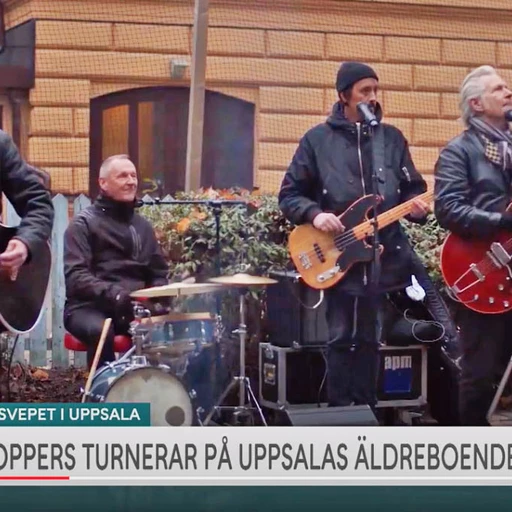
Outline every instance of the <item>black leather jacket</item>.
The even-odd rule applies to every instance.
[[[336,103],[327,121],[310,129],[301,140],[291,163],[284,177],[279,195],[279,205],[285,217],[293,224],[309,223],[321,211],[341,214],[355,201],[364,195],[372,193],[372,179],[371,139],[366,126],[349,122],[343,115],[340,104]],[[378,210],[384,211],[426,191],[426,183],[413,164],[406,139],[398,129],[382,122],[380,126],[384,131],[384,145],[385,159],[383,176],[379,176],[379,193],[385,197]],[[412,249],[401,224],[397,222],[379,230],[380,242],[385,248],[381,261],[381,288],[385,291],[410,285]],[[351,293],[359,294],[365,292],[364,275],[369,276],[369,267],[365,264],[355,264],[339,286]],[[379,105],[375,113],[380,120],[382,116]]]
[[[509,172],[501,170],[487,159],[484,153],[484,146],[475,130],[471,128],[451,140],[441,152],[435,167],[435,214],[440,225],[444,228],[462,237],[489,237],[498,230],[502,215],[511,200],[511,176]]]

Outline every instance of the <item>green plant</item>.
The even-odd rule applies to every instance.
[[[431,278],[437,285],[441,285],[442,276],[441,276],[439,259],[441,247],[448,233],[438,223],[434,215],[430,214],[427,223],[423,226],[405,221],[402,223],[414,249],[422,261],[425,267],[428,271]]]
[[[244,190],[208,190],[195,193],[178,193],[175,199],[188,200],[201,200],[234,199],[247,201],[245,206],[222,206],[220,218],[220,267],[223,275],[241,271],[245,267],[247,272],[260,275],[265,275],[272,270],[284,268],[290,263],[286,244],[288,234],[293,227],[284,219],[278,207],[277,197],[273,195],[256,195]],[[216,274],[216,243],[215,220],[212,207],[201,205],[186,205],[179,204],[171,206],[144,206],[141,211],[153,224],[165,255],[169,262],[171,276],[195,275],[200,281]],[[412,244],[434,281],[439,282],[440,278],[439,263],[439,254],[441,246],[447,234],[439,225],[434,216],[430,215],[428,222],[422,226],[403,220],[403,224]]]
[[[220,275],[227,275],[239,272],[247,272],[254,275],[267,275],[270,271],[291,268],[287,247],[287,237],[293,226],[285,220],[279,209],[276,196],[251,194],[244,190],[215,190],[210,189],[188,194],[178,193],[175,199],[194,200],[236,199],[246,201],[244,206],[222,206],[220,218]],[[215,218],[212,207],[202,205],[186,205],[179,204],[171,206],[145,206],[141,211],[151,222],[155,228],[164,253],[170,265],[170,278],[179,282],[183,277],[194,276],[199,281],[204,281],[217,274]],[[439,251],[446,234],[432,215],[424,226],[402,221],[412,244],[435,283],[442,284],[439,268]],[[263,290],[252,293],[248,306],[248,330],[257,338],[264,327],[265,303]],[[222,296],[222,317],[227,329],[233,328],[238,324],[237,293],[229,291]],[[179,301],[179,307],[184,310],[214,308],[214,296],[201,296]]]
[[[220,222],[220,267],[224,275],[244,270],[255,274],[264,275],[274,268],[284,268],[288,259],[286,240],[290,226],[279,212],[276,197],[268,196],[251,195],[246,191],[215,191],[211,189],[197,193],[178,194],[175,199],[188,200],[204,200],[231,199],[244,200],[247,204],[221,207]],[[169,262],[171,276],[194,275],[200,280],[216,275],[217,252],[216,247],[216,226],[213,208],[205,205],[177,205],[173,206],[146,206],[140,210],[153,224],[165,255]]]

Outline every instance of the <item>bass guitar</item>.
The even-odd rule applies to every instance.
[[[306,284],[312,288],[320,290],[330,288],[341,280],[355,263],[362,262],[370,262],[373,257],[373,246],[367,241],[374,233],[373,219],[369,219],[368,214],[373,207],[374,195],[366,195],[353,203],[339,218],[346,229],[343,233],[335,235],[318,230],[311,224],[300,225],[294,228],[289,237],[288,246],[291,258],[297,270]],[[414,200],[419,199],[429,203],[432,199],[434,194],[433,189],[422,194],[389,210],[378,215],[376,220],[378,229],[385,227],[397,221],[411,213]],[[383,247],[379,246],[380,255],[383,251]]]
[[[51,249],[48,243],[42,243],[36,253],[32,254],[30,260],[19,268],[15,276],[6,270],[0,270],[0,330],[22,335],[32,330],[39,320],[44,303],[51,270]],[[6,226],[0,223],[0,253],[4,252],[9,242],[17,234],[17,228]]]
[[[500,232],[497,236],[484,240],[464,239],[452,233],[448,235],[441,248],[440,260],[441,272],[447,287],[447,292],[452,299],[463,304],[473,311],[484,314],[498,314],[512,310],[512,272],[510,265],[512,258],[512,238],[510,232]]]

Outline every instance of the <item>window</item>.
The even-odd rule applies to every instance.
[[[188,88],[153,87],[119,92],[93,99],[91,103],[90,171],[90,195],[95,196],[98,192],[97,180],[101,162],[111,154],[128,153],[138,168],[140,180],[140,193],[160,197],[184,189],[185,179],[189,92]],[[251,189],[253,185],[254,131],[254,104],[216,92],[206,91],[201,187],[226,188],[236,186]]]

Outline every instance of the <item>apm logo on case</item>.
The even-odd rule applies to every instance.
[[[386,356],[384,362],[384,370],[389,370],[412,369],[412,356],[408,355],[394,356]]]

